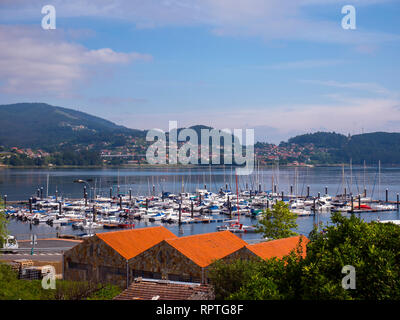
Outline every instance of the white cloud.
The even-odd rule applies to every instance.
[[[260,68],[271,69],[281,70],[286,69],[295,69],[312,68],[316,68],[334,66],[345,63],[345,61],[336,59],[313,59],[315,60],[310,60],[292,61],[279,63],[272,65],[263,66],[259,66]]]
[[[112,106],[116,106],[131,105],[129,106],[136,105],[142,105],[147,103],[148,101],[147,99],[139,98],[133,98],[127,97],[129,98],[118,97],[104,96],[100,96],[102,97],[92,98],[88,100],[97,104],[100,104],[108,107]]]
[[[372,93],[385,95],[387,96],[394,95],[392,92],[379,84],[375,83],[361,82],[342,82],[330,80],[329,81],[313,80],[301,80],[300,82],[319,85],[346,89],[355,89],[365,91]]]
[[[94,1],[84,0],[48,0],[49,4],[53,4],[56,8],[58,17],[81,17],[90,16],[122,19],[134,23],[140,28],[174,25],[186,26],[191,25],[205,25],[212,28],[213,32],[218,35],[241,36],[256,36],[268,40],[302,40],[318,42],[339,43],[356,46],[360,51],[371,50],[372,46],[388,41],[399,41],[399,36],[381,32],[370,32],[359,29],[350,31],[341,29],[341,11],[337,12],[337,21],[328,21],[314,17],[306,16],[307,10],[313,6],[326,6],[330,4],[329,9],[334,10],[337,5],[348,4],[348,1],[338,0],[236,0],[115,0],[111,3],[107,0],[98,0]],[[30,17],[41,18],[40,11],[43,2],[38,0],[4,0],[0,5],[0,9],[6,19],[25,18]],[[383,4],[391,1],[373,0],[354,0],[352,3],[356,8],[373,4]]]
[[[90,80],[107,66],[130,63],[139,60],[150,61],[152,56],[134,52],[126,53],[116,52],[109,48],[103,48],[96,50],[91,50],[81,45],[64,40],[61,36],[64,32],[44,32],[40,27],[34,28],[26,26],[10,26],[0,25],[0,78],[4,80],[0,81],[0,91],[14,94],[25,93],[53,94],[63,96],[69,94],[71,90],[85,80]]]
[[[368,132],[379,131],[387,131],[400,132],[400,111],[400,101],[396,99],[384,98],[342,98],[337,103],[325,104],[304,104],[258,107],[250,106],[244,106],[240,108],[233,108],[228,112],[216,109],[197,111],[189,107],[187,112],[174,112],[152,113],[143,110],[139,121],[134,113],[125,115],[123,119],[112,119],[118,122],[123,120],[123,125],[133,128],[149,129],[154,127],[167,129],[169,120],[177,120],[180,127],[201,124],[222,129],[227,128],[255,128],[257,140],[277,142],[297,134],[322,130],[353,134],[359,133],[363,130]],[[267,135],[264,139],[261,135]]]

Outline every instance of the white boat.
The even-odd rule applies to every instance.
[[[392,223],[398,225],[400,225],[400,220],[376,220],[377,222],[384,223]]]
[[[290,210],[293,214],[294,213],[299,216],[309,216],[314,214],[310,211],[305,209],[292,209]]]
[[[165,213],[164,217],[161,218],[161,221],[164,222],[172,222],[171,218],[173,214],[174,213],[170,212],[166,214]]]
[[[160,212],[156,214],[150,217],[149,216],[149,221],[161,221],[161,220],[165,215],[165,213],[161,212]]]
[[[383,210],[387,211],[394,210],[392,211],[396,210],[396,206],[394,205],[387,205],[383,204],[379,204],[375,206],[374,205],[374,209],[379,210]]]
[[[31,220],[36,223],[46,223],[48,220],[49,219],[47,215],[39,214],[35,214],[32,218],[31,216]]]
[[[305,206],[305,204],[303,200],[297,199],[292,203],[290,205],[290,209],[303,209]]]
[[[216,227],[218,231],[229,231],[235,233],[252,233],[256,232],[256,228],[257,227],[244,225],[237,222],[226,225]]]
[[[57,224],[58,225],[69,223],[69,219],[65,217],[61,217],[63,218],[53,219],[52,219],[50,223],[54,224],[53,225]]]
[[[98,223],[94,222],[90,222],[85,225],[83,225],[82,224],[81,229],[86,230],[98,229],[103,228],[103,224]]]

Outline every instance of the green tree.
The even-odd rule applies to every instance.
[[[299,281],[304,260],[302,254],[301,243],[300,241],[298,247],[293,249],[291,253],[281,259],[273,258],[264,260],[257,258],[248,260],[220,261],[213,264],[209,271],[209,278],[214,287],[216,300],[223,299],[246,300],[267,300],[298,299],[301,295],[301,284]]]
[[[121,288],[116,285],[95,283],[84,281],[77,281],[57,280],[56,285],[56,290],[49,289],[47,290],[42,288],[42,280],[22,280],[18,279],[18,273],[5,263],[0,263],[0,300],[110,300],[122,292]]]
[[[12,269],[9,265],[0,262],[0,300],[46,300],[51,299],[53,294],[52,290],[44,290],[41,285],[41,280],[18,280],[18,276],[17,272]]]
[[[302,289],[300,280],[301,278],[301,273],[304,260],[301,255],[297,251],[293,251],[289,254],[281,259],[275,258],[264,260],[258,260],[257,271],[251,275],[248,279],[245,279],[244,284],[238,291],[231,294],[227,299],[252,300],[289,300],[298,299],[301,297]]]
[[[281,259],[276,258],[251,262],[246,261],[229,263],[222,265],[215,264],[210,278],[220,299],[283,299],[358,300],[400,300],[400,227],[392,223],[366,222],[353,215],[346,217],[339,213],[332,213],[331,222],[320,231],[315,227],[310,234],[306,257],[302,257],[300,244],[296,251]],[[355,289],[346,289],[342,287],[342,281],[346,274],[341,273],[345,265],[352,265],[355,269]],[[236,281],[235,285],[229,284],[230,279]]]
[[[262,217],[259,221],[256,231],[263,234],[264,237],[275,239],[284,238],[297,235],[297,233],[291,230],[297,227],[297,215],[291,212],[287,204],[286,205],[283,201],[279,201],[274,205],[272,210],[268,208],[262,213]]]
[[[389,299],[400,299],[400,227],[392,223],[366,222],[353,215],[346,217],[334,212],[331,217],[332,224],[325,227],[323,231],[319,232],[315,228],[310,235],[310,242],[308,246],[306,261],[306,266],[303,271],[302,279],[304,291],[303,298],[309,298],[318,297],[323,299],[344,297],[348,299],[376,300]],[[341,271],[346,264],[354,267],[356,272],[356,289],[344,290],[340,284],[345,275]]]
[[[231,262],[226,262],[222,260],[219,260],[213,263],[212,267],[209,270],[208,276],[210,280],[214,285],[215,292],[215,298],[218,300],[226,299],[230,297],[230,295],[240,290],[240,289],[251,277],[251,276],[257,272],[258,262],[254,260],[244,260],[238,259]]]

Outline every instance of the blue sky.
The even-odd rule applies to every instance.
[[[278,1],[274,0],[229,0],[112,1],[70,1],[5,0],[0,2],[0,103],[39,101],[75,109],[105,118],[128,127],[144,129],[157,128],[167,129],[169,120],[177,120],[179,126],[202,124],[220,128],[255,128],[257,140],[279,142],[295,134],[325,130],[352,134],[376,131],[400,131],[399,63],[400,41],[400,1],[357,1],[323,0]],[[56,9],[56,30],[42,30],[41,7],[51,3]],[[357,30],[343,30],[341,8],[349,3],[356,8]]]

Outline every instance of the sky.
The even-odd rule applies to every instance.
[[[0,104],[23,102],[42,102],[77,110],[101,117],[130,128],[143,129],[160,128],[166,130],[170,121],[177,120],[180,127],[202,124],[221,129],[255,129],[256,140],[277,143],[294,135],[319,131],[332,131],[348,134],[379,131],[400,132],[400,61],[400,0],[190,0],[91,0],[44,0],[0,0]],[[56,11],[56,29],[46,30],[42,28],[42,8],[46,5],[53,5]],[[353,5],[356,11],[356,29],[343,29],[342,24],[344,5]]]

